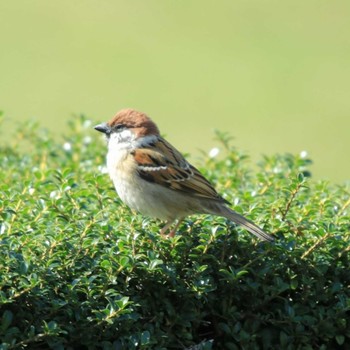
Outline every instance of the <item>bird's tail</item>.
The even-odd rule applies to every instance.
[[[256,236],[260,239],[266,241],[270,241],[270,242],[274,241],[274,237],[269,234],[265,232],[259,227],[249,220],[229,208],[225,206],[220,206],[220,213],[217,213],[217,215],[223,216],[239,225],[243,227],[248,231]]]

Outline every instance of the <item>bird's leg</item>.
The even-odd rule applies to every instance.
[[[162,237],[166,237],[166,234],[165,234],[168,230],[171,225],[174,221],[175,220],[168,220],[165,225],[160,231],[160,233]]]
[[[177,229],[182,221],[183,219],[184,218],[179,218],[174,228],[170,231],[168,235],[165,235],[165,234],[170,227],[174,221],[175,220],[171,220],[167,221],[166,225],[161,229],[160,234],[164,237],[168,237],[166,238],[173,237],[174,237],[176,233]]]

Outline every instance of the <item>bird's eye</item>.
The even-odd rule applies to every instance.
[[[125,128],[125,125],[121,124],[118,124],[113,128],[117,131],[119,131]]]

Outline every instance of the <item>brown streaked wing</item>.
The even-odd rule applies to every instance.
[[[160,137],[157,142],[148,145],[144,148],[134,150],[132,154],[137,162],[139,175],[145,180],[156,183],[167,188],[186,193],[190,195],[215,200],[222,202],[226,202],[216,191],[213,187],[196,168],[189,164],[181,154],[166,141]]]

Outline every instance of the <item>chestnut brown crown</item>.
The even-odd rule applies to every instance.
[[[155,135],[159,135],[159,130],[155,123],[148,117],[145,113],[137,111],[133,109],[123,109],[116,114],[107,124],[113,130],[117,125],[121,125],[125,127],[130,129],[134,129],[138,136]]]

